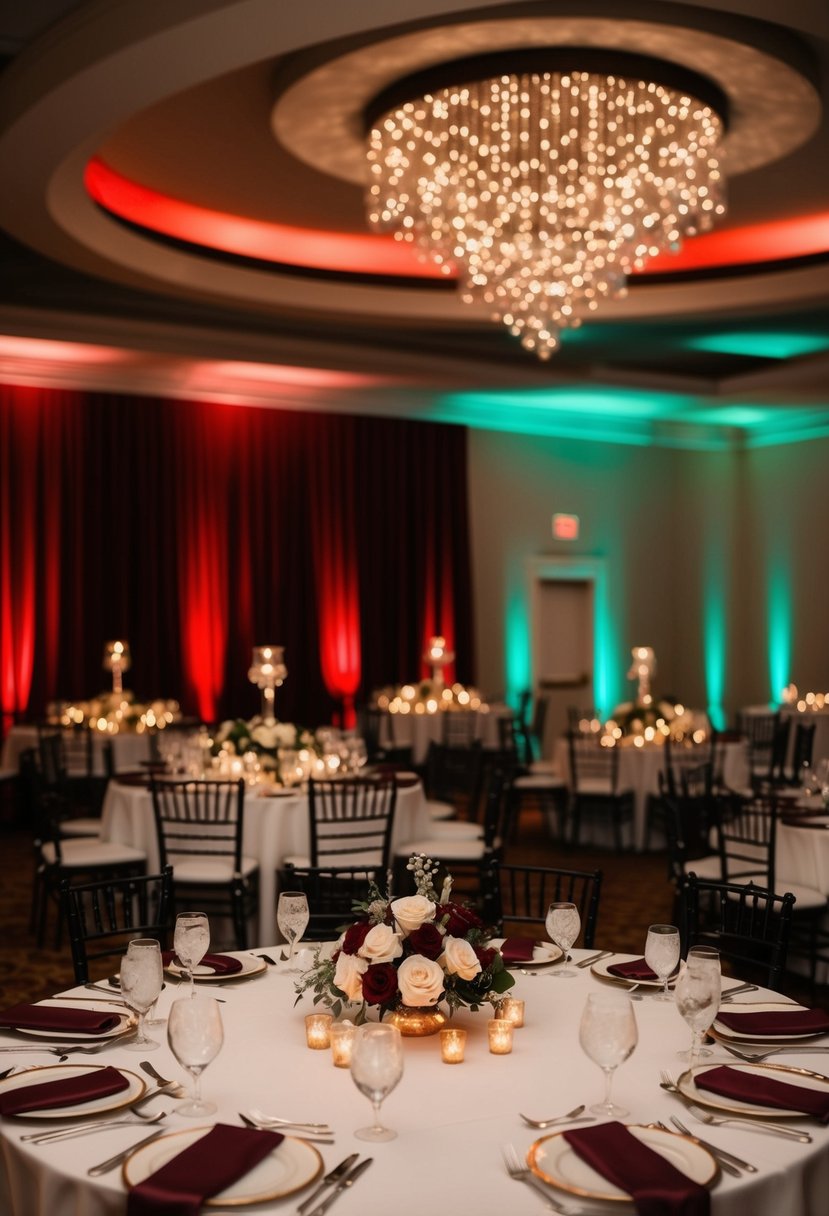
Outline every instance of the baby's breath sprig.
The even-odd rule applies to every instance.
[[[417,893],[435,903],[439,901],[432,877],[438,872],[439,864],[422,854],[413,854],[410,858],[406,868],[413,874]]]

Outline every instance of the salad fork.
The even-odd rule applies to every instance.
[[[810,1046],[806,1044],[774,1047],[760,1052],[743,1051],[725,1044],[721,1043],[725,1050],[743,1061],[750,1063],[760,1063],[772,1055],[791,1053],[795,1054],[802,1053],[822,1053],[829,1052],[829,1046],[824,1045]]]
[[[812,1137],[807,1133],[800,1132],[793,1129],[765,1121],[765,1117],[727,1117],[711,1115],[696,1104],[681,1091],[671,1076],[666,1071],[660,1071],[660,1088],[677,1095],[686,1103],[691,1114],[701,1122],[713,1126],[732,1124],[805,1143],[812,1143]]]
[[[523,1164],[514,1146],[510,1144],[502,1147],[502,1154],[506,1170],[510,1178],[521,1182],[529,1186],[546,1201],[548,1207],[562,1216],[594,1216],[594,1214],[582,1209],[567,1206],[561,1203],[550,1194],[542,1181],[527,1167]]]

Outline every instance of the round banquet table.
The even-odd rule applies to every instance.
[[[297,790],[282,796],[263,796],[259,788],[253,788],[245,797],[242,853],[259,861],[259,926],[253,940],[275,940],[277,935],[275,916],[277,872],[289,856],[308,856],[310,847],[307,794]],[[103,840],[128,844],[146,851],[148,872],[157,872],[159,865],[158,849],[151,794],[146,785],[129,785],[113,780],[108,785],[102,813],[101,836]],[[430,820],[421,782],[413,779],[410,785],[399,783],[392,834],[391,851],[411,840],[416,840],[428,834]]]
[[[407,714],[385,712],[381,715],[380,742],[383,746],[412,749],[412,763],[419,765],[425,762],[430,742],[441,742],[443,738],[443,717],[442,713],[424,714],[411,713]],[[485,749],[498,749],[500,745],[499,728],[498,723],[500,718],[512,716],[512,711],[508,706],[500,704],[489,704],[486,709],[475,713],[475,738],[480,739]]]
[[[93,760],[94,776],[105,776],[104,743],[111,743],[114,772],[124,771],[135,768],[143,762],[150,760],[150,736],[145,733],[139,734],[125,730],[115,736],[96,731],[93,735]],[[19,759],[22,752],[39,747],[37,726],[26,724],[12,726],[3,744],[2,768],[14,771],[19,770]],[[69,776],[79,775],[70,769]]]
[[[352,1151],[373,1156],[373,1166],[337,1202],[337,1216],[394,1212],[396,1216],[423,1216],[424,1211],[487,1216],[500,1211],[532,1216],[544,1210],[539,1195],[509,1179],[502,1166],[501,1147],[512,1142],[523,1156],[538,1136],[518,1119],[519,1109],[543,1119],[601,1097],[602,1073],[578,1048],[578,1023],[587,993],[605,982],[584,969],[575,980],[557,980],[546,975],[518,975],[514,993],[526,1000],[526,1026],[516,1032],[512,1055],[491,1056],[487,1047],[487,1013],[458,1012],[456,1022],[469,1030],[465,1063],[455,1067],[441,1064],[438,1037],[405,1040],[405,1073],[383,1106],[384,1120],[399,1133],[394,1141],[371,1145],[354,1137],[354,1128],[366,1125],[370,1107],[345,1070],[333,1068],[329,1053],[305,1048],[303,1016],[313,1008],[307,996],[295,1008],[292,978],[278,965],[245,982],[203,985],[223,997],[224,1049],[203,1074],[203,1093],[218,1104],[218,1114],[202,1122],[175,1115],[175,1101],[159,1097],[149,1109],[170,1110],[167,1122],[171,1131],[218,1120],[239,1125],[239,1112],[257,1108],[288,1118],[331,1122],[337,1143],[320,1148],[327,1171]],[[813,1144],[807,1145],[735,1127],[706,1128],[696,1123],[680,1101],[658,1088],[658,1070],[680,1071],[677,1052],[687,1046],[689,1032],[673,1006],[647,998],[634,1004],[640,1043],[614,1079],[614,1099],[630,1109],[629,1124],[665,1120],[675,1113],[693,1130],[758,1166],[758,1174],[719,1178],[712,1194],[712,1216],[824,1216],[829,1188],[829,1129],[804,1119],[790,1125],[812,1132]],[[126,1193],[118,1171],[90,1181],[86,1169],[143,1138],[145,1128],[122,1128],[36,1148],[19,1142],[33,1121],[0,1120],[0,1145],[5,1169],[0,1172],[0,1215],[18,1216],[122,1216]],[[180,1077],[180,1069],[164,1041],[151,1060],[164,1076]],[[141,1056],[114,1045],[98,1061],[135,1069]],[[248,1209],[253,1212],[293,1213],[302,1195]],[[787,1057],[787,1063],[820,1070],[820,1057],[803,1052]],[[163,1017],[177,989],[170,983],[158,1002]],[[55,1062],[52,1056],[33,1054],[19,1057],[31,1065]],[[622,1216],[633,1208],[613,1203],[605,1208]],[[760,991],[740,1000],[768,1000],[771,994]],[[732,1060],[718,1046],[714,1059]],[[163,1040],[163,1026],[153,1030]]]

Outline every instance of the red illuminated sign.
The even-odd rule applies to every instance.
[[[557,539],[571,541],[578,539],[579,533],[579,516],[568,514],[554,514],[552,524],[552,528],[553,536]]]

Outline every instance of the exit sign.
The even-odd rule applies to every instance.
[[[571,514],[554,514],[552,521],[552,531],[554,538],[561,540],[572,541],[578,539],[579,533],[579,517]]]

